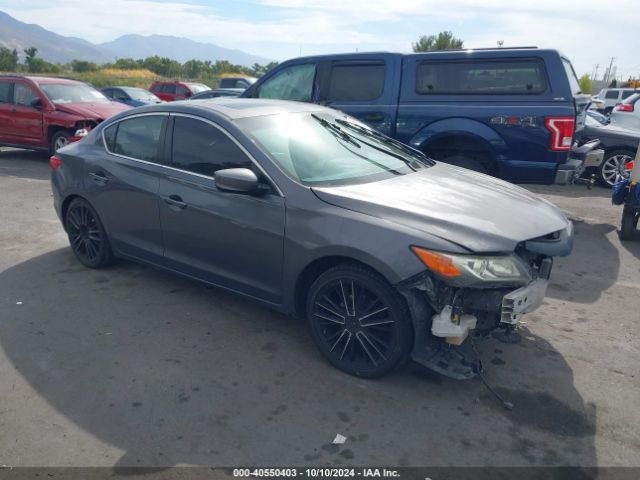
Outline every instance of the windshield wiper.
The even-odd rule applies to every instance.
[[[422,152],[416,149],[411,148],[400,142],[374,130],[371,130],[354,123],[340,119],[335,119],[335,122],[353,130],[360,134],[374,139],[382,143],[396,148],[413,157],[419,157],[419,160],[425,161],[430,165],[435,165],[434,161],[428,157]]]
[[[341,129],[338,125],[333,124],[326,120],[314,114],[311,114],[311,117],[318,121],[321,125],[331,132],[335,136],[339,136],[343,140],[353,145],[358,148],[361,148],[361,145],[350,135],[346,132]]]

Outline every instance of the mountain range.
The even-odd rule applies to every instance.
[[[66,63],[75,59],[103,63],[111,62],[119,58],[127,57],[136,59],[157,55],[170,58],[183,63],[189,59],[208,60],[226,60],[233,64],[251,66],[255,63],[266,64],[272,60],[239,50],[226,48],[210,43],[196,42],[186,38],[161,35],[144,36],[135,34],[124,35],[112,41],[99,44],[94,44],[86,40],[74,37],[63,36],[45,29],[39,25],[24,23],[5,13],[0,11],[0,46],[17,50],[21,56],[24,49],[34,47],[38,49],[38,56],[49,62]]]

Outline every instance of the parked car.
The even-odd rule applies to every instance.
[[[610,118],[607,116],[596,111],[592,110],[588,110],[587,113],[588,116],[595,120],[599,123],[603,125],[606,125],[610,123]]]
[[[241,88],[217,88],[215,89],[211,89],[194,95],[189,99],[194,100],[199,100],[212,98],[223,97],[238,97],[245,90]]]
[[[637,89],[629,88],[604,88],[594,98],[599,107],[598,111],[607,115],[611,113],[616,105],[620,104],[624,100],[638,91]]]
[[[610,118],[612,124],[621,127],[636,130],[640,130],[640,93],[636,93],[625,99],[621,104],[617,105],[611,113]]]
[[[104,120],[131,107],[108,100],[100,91],[85,83],[61,78],[12,75],[0,75],[0,145],[53,152],[76,138],[76,131],[91,129]]]
[[[172,81],[171,82],[161,81],[157,81],[152,84],[148,90],[164,101],[174,101],[187,99],[196,94],[206,91],[210,89],[208,86],[200,83]]]
[[[590,116],[585,120],[585,125],[580,134],[580,145],[593,140],[600,140],[600,146],[605,152],[602,162],[598,165],[587,165],[585,173],[589,174],[595,173],[600,184],[606,187],[610,187],[624,178],[628,177],[629,173],[633,166],[633,161],[640,142],[640,130],[625,129],[612,124],[604,125]]]
[[[231,76],[227,77],[219,78],[218,87],[221,88],[240,88],[244,90],[256,82],[256,78],[248,76]]]
[[[355,376],[376,377],[391,371],[409,357],[453,378],[468,378],[476,374],[473,351],[459,346],[473,328],[511,330],[523,314],[536,309],[543,301],[554,257],[571,252],[573,226],[554,205],[519,187],[485,175],[435,161],[338,111],[304,103],[258,100],[218,99],[205,102],[183,102],[142,107],[104,122],[80,142],[67,146],[51,158],[54,204],[78,261],[90,268],[106,267],[117,257],[140,261],[243,294],[282,311],[306,318],[318,348],[331,364]]]
[[[274,98],[323,104],[344,111],[383,133],[423,152],[433,158],[515,182],[540,183],[566,182],[579,167],[580,162],[567,162],[577,121],[580,126],[590,97],[582,94],[570,61],[554,50],[527,48],[501,49],[445,51],[404,55],[391,53],[357,53],[297,58],[280,64],[262,77],[241,95],[246,98]]]
[[[155,95],[147,90],[140,88],[124,86],[115,86],[102,89],[102,93],[108,98],[133,107],[162,103],[163,101]]]

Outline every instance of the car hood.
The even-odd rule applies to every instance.
[[[441,163],[412,174],[395,177],[384,181],[347,186],[312,188],[313,192],[322,200],[330,204],[390,221],[448,240],[475,252],[502,252],[513,251],[518,243],[565,229],[571,224],[561,211],[551,203],[522,188],[486,175]]]
[[[76,115],[89,119],[102,120],[106,119],[123,111],[130,109],[132,107],[116,102],[96,102],[94,103],[75,103],[55,104],[56,111],[57,110]]]

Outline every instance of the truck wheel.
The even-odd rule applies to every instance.
[[[65,146],[69,143],[70,134],[66,131],[60,130],[53,134],[50,140],[50,144],[49,149],[51,154],[53,154],[59,149]]]
[[[640,215],[640,211],[631,207],[625,206],[623,210],[623,215],[622,217],[620,239],[625,240],[631,240],[634,236],[637,226]]]
[[[452,156],[445,157],[440,160],[441,162],[461,167],[481,173],[487,174],[487,170],[482,164],[477,161],[462,155],[450,155]]]

